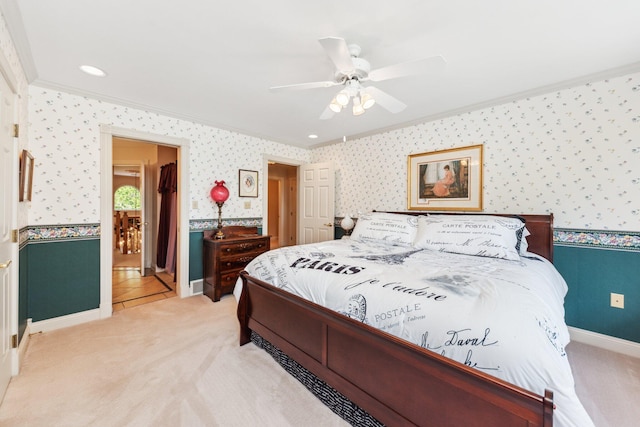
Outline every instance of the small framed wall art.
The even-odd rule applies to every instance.
[[[239,197],[258,197],[258,171],[245,170],[239,169]]]
[[[470,146],[417,154],[408,155],[408,210],[415,210],[482,211],[482,188],[483,145]]]
[[[19,201],[31,201],[32,197],[32,187],[34,163],[34,157],[26,150],[22,150],[19,165]]]

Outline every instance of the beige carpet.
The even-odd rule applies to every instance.
[[[215,304],[202,295],[185,299],[173,298],[117,312],[109,319],[33,336],[20,375],[12,379],[0,410],[0,426],[66,426],[314,426],[345,426],[344,422],[323,405],[299,383],[287,374],[262,350],[251,344],[241,347],[237,346],[238,334],[234,297],[230,294]]]
[[[237,346],[238,329],[233,296],[229,295],[216,304],[201,295],[185,299],[173,298],[117,312],[109,319],[33,336],[19,376],[13,378],[0,409],[0,426],[66,426],[344,426],[348,425],[323,405],[264,352],[252,345]],[[568,349],[580,397],[598,427],[616,427],[637,426],[640,414],[640,360],[573,342]]]

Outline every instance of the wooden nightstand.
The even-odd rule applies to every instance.
[[[245,227],[233,226],[231,227],[223,227],[224,239],[212,239],[213,235],[209,236],[205,235],[204,242],[204,268],[203,293],[215,302],[220,300],[222,294],[232,293],[240,272],[254,258],[270,249],[270,236],[261,236],[257,234],[257,227]]]

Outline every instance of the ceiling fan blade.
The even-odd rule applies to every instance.
[[[335,65],[337,70],[345,74],[348,74],[348,72],[355,69],[348,47],[344,39],[333,37],[328,37],[319,39],[320,44],[322,45],[326,53]]]
[[[287,85],[270,87],[270,91],[277,92],[277,91],[300,90],[310,89],[317,88],[326,88],[342,84],[342,82],[324,81],[318,82],[312,82],[296,84]]]
[[[364,89],[364,91],[373,97],[378,104],[387,110],[392,113],[398,113],[404,110],[407,106],[396,98],[377,88],[370,86]]]
[[[320,116],[320,120],[324,120],[331,119],[336,113],[327,106],[323,112]]]
[[[446,66],[446,60],[441,56],[434,56],[432,57],[405,62],[377,69],[370,71],[367,80],[376,82],[395,78],[430,73],[428,72],[441,71]]]

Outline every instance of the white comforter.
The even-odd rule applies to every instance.
[[[251,275],[297,295],[480,370],[540,394],[548,387],[554,392],[554,425],[585,427],[593,424],[575,394],[574,383],[565,348],[569,341],[569,334],[565,324],[563,302],[568,287],[557,271],[547,260],[532,254],[517,261],[445,253],[381,244],[362,243],[346,239],[282,248],[260,255],[245,268]]]

